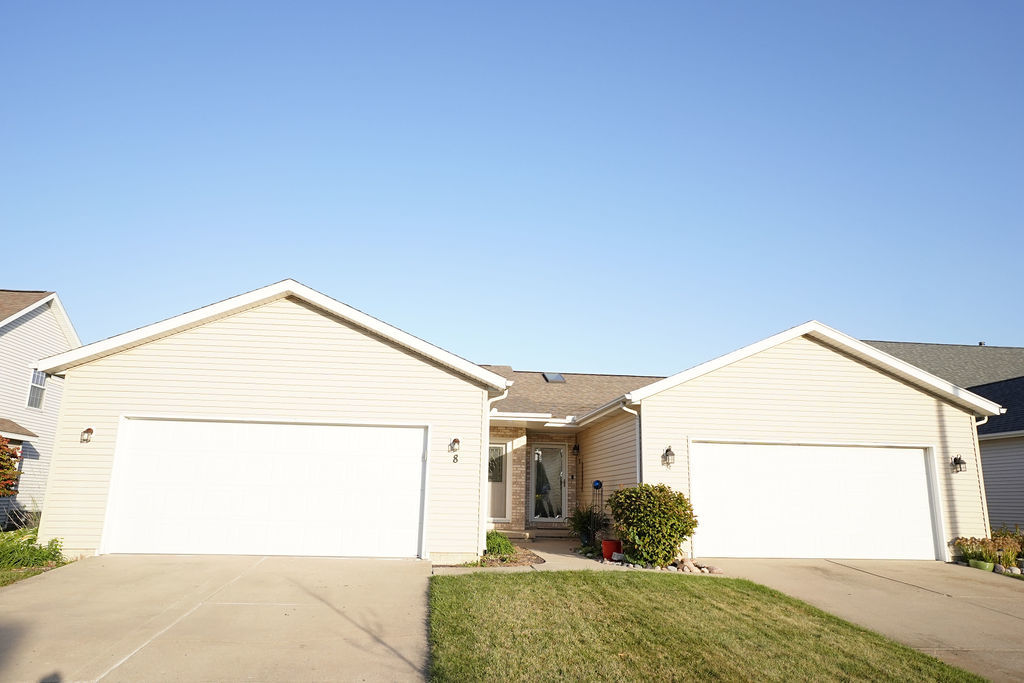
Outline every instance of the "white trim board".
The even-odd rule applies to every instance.
[[[71,347],[81,347],[81,342],[59,297],[56,293],[52,293],[15,313],[0,321],[0,328],[47,304],[52,304],[52,309],[56,315],[57,321],[68,342]]]
[[[38,363],[38,369],[51,374],[59,374],[78,365],[163,337],[197,326],[212,320],[287,297],[295,297],[414,352],[494,389],[502,390],[511,385],[510,381],[471,362],[312,289],[294,280],[288,279],[259,289],[69,351],[42,359]]]

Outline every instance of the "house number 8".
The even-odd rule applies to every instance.
[[[459,457],[458,453],[454,453],[452,457],[452,462],[454,463],[458,463],[459,459]]]

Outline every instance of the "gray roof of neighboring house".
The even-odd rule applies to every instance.
[[[979,428],[979,434],[989,434],[1011,431],[1024,430],[1024,347],[1010,347],[878,341],[866,341],[877,348],[997,403],[1008,409],[1005,415],[990,418],[988,422]]]
[[[603,374],[561,373],[565,382],[549,382],[544,379],[543,372],[517,371],[508,366],[484,365],[482,367],[514,381],[507,398],[493,405],[501,412],[551,413],[553,417],[580,416],[624,394],[652,383],[663,378],[655,376],[611,375]]]
[[[13,315],[46,297],[54,293],[50,291],[4,290],[0,288],[0,320],[3,320]]]
[[[0,432],[4,432],[8,433],[17,434],[29,437],[37,437],[38,435],[9,419],[0,417]]]

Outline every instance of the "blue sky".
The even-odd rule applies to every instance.
[[[0,234],[6,257],[1,287],[58,289],[84,342],[104,337],[290,277],[470,359],[538,370],[666,374],[679,370],[815,317],[859,338],[1024,345],[1021,262],[1024,239],[1024,4],[951,2],[611,3],[113,3],[6,3],[0,11]]]

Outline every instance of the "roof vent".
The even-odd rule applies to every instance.
[[[546,382],[553,383],[564,383],[565,380],[562,374],[556,373],[544,372],[542,374]]]

